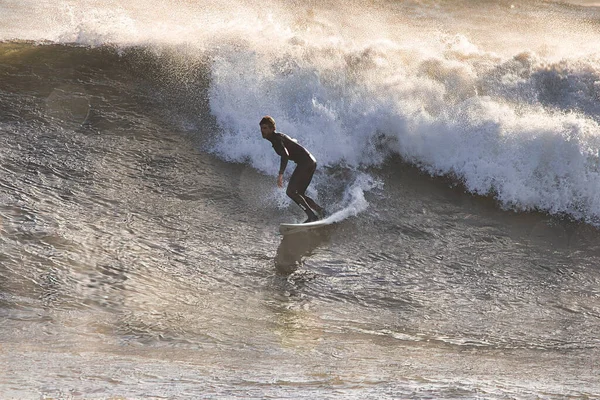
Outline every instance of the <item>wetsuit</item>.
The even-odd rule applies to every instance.
[[[316,161],[312,154],[302,146],[295,140],[284,134],[279,132],[274,132],[269,139],[275,151],[281,158],[279,174],[283,174],[287,166],[288,160],[294,161],[297,165],[290,179],[286,192],[287,195],[304,210],[308,217],[308,221],[315,221],[319,219],[315,214],[315,212],[322,215],[323,209],[304,193],[311,181],[316,168]]]

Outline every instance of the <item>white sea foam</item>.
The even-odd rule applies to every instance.
[[[329,223],[338,222],[352,216],[355,216],[367,209],[369,204],[365,197],[365,192],[368,192],[374,189],[381,189],[383,184],[367,174],[361,173],[354,180],[345,190],[343,197],[339,203],[329,207],[329,211],[335,211],[325,219]]]
[[[368,165],[379,165],[390,153],[396,153],[433,175],[451,174],[464,183],[469,191],[480,194],[493,194],[504,206],[522,210],[539,209],[594,221],[600,216],[600,178],[598,165],[600,144],[598,103],[600,64],[593,57],[551,64],[533,54],[520,54],[508,60],[476,48],[460,36],[437,55],[384,40],[361,45],[337,43],[319,47],[295,40],[278,55],[262,54],[250,47],[223,49],[214,63],[211,96],[212,111],[224,129],[224,135],[215,150],[226,158],[236,161],[248,160],[257,168],[267,172],[275,170],[277,159],[269,155],[271,150],[259,136],[257,122],[264,113],[277,118],[279,129],[297,138],[313,152],[319,161],[327,165],[342,164],[357,168]]]

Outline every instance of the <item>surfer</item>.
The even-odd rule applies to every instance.
[[[295,140],[284,134],[276,131],[275,120],[269,116],[265,116],[259,123],[263,138],[270,141],[276,153],[281,157],[279,173],[277,183],[279,188],[283,187],[283,175],[289,159],[298,164],[291,176],[286,193],[295,203],[299,205],[308,217],[305,223],[315,221],[324,218],[324,209],[304,193],[311,181],[316,168],[316,160],[312,154]]]

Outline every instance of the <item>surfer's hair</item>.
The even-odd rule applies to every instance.
[[[266,125],[274,129],[275,129],[276,126],[275,121],[271,116],[266,116],[262,118],[259,124],[260,125]]]

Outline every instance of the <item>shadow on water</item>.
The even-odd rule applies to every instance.
[[[278,248],[275,258],[275,265],[278,273],[285,274],[290,274],[296,271],[302,264],[304,257],[309,256],[320,246],[327,243],[330,238],[330,229],[323,229],[295,233],[283,236],[282,240]]]

